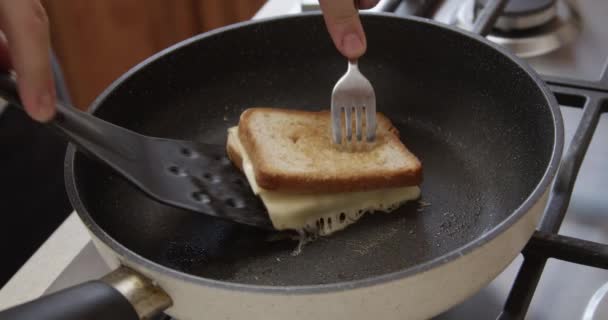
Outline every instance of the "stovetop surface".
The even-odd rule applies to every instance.
[[[524,58],[534,69],[542,75],[567,79],[599,82],[604,75],[603,88],[608,90],[608,81],[606,71],[608,64],[608,33],[607,29],[608,1],[602,0],[558,0],[572,9],[579,22],[579,34],[568,44],[552,52],[535,57]],[[455,11],[466,2],[476,0],[445,0],[432,15],[432,19],[446,24],[455,25]],[[401,5],[395,13],[406,11],[405,6]]]

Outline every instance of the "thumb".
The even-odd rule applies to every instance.
[[[357,59],[365,53],[366,49],[366,40],[363,28],[359,16],[358,11],[353,0],[319,0],[320,5],[323,12],[325,22],[330,35],[336,47],[341,54],[350,59]]]

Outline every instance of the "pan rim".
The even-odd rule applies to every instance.
[[[205,278],[167,267],[140,255],[125,246],[113,238],[94,221],[81,199],[77,187],[74,166],[76,147],[70,143],[67,150],[64,165],[64,174],[66,189],[70,200],[75,210],[88,229],[117,255],[142,268],[176,279],[209,287],[228,290],[270,294],[293,294],[300,295],[336,292],[374,286],[410,277],[455,261],[490,242],[509,229],[528,213],[550,187],[557,173],[563,150],[564,140],[564,131],[561,113],[556,99],[546,84],[528,64],[481,36],[425,18],[415,17],[400,17],[387,13],[362,13],[362,16],[377,17],[420,23],[478,41],[496,51],[516,65],[535,83],[547,102],[553,121],[554,134],[551,158],[541,178],[527,198],[504,220],[474,240],[443,255],[421,264],[397,271],[361,279],[327,284],[278,286],[248,284]],[[137,64],[110,84],[91,104],[88,111],[93,113],[114,90],[133,75],[149,64],[177,49],[224,32],[247,26],[285,20],[321,17],[319,12],[310,12],[246,21],[226,26],[194,36],[162,50]]]

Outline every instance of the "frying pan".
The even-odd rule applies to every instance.
[[[378,109],[392,119],[405,143],[423,162],[422,204],[409,204],[390,214],[371,214],[347,229],[309,244],[296,257],[291,254],[296,244],[290,241],[273,241],[267,232],[167,206],[150,199],[102,165],[69,148],[65,163],[66,187],[76,211],[89,230],[96,248],[115,271],[100,280],[90,282],[2,312],[0,317],[14,319],[138,319],[164,312],[178,319],[427,319],[461,302],[492,280],[521,250],[536,227],[560,159],[563,141],[562,120],[554,97],[529,67],[483,37],[423,19],[371,14],[362,16],[370,47],[359,65],[376,89]],[[225,144],[227,128],[237,124],[241,111],[254,105],[315,110],[329,108],[331,87],[346,69],[346,61],[337,53],[328,36],[321,16],[313,13],[238,24],[189,39],[151,57],[114,82],[92,105],[90,111],[103,119],[147,135]]]

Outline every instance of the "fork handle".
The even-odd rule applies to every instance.
[[[126,129],[121,128],[98,118],[90,114],[80,111],[75,108],[66,106],[60,103],[56,103],[56,116],[46,124],[71,142],[77,145],[81,151],[86,151],[96,157],[101,152],[111,152],[129,158],[132,156],[130,150],[124,145],[124,141],[114,139],[117,131],[126,131]],[[18,93],[16,83],[13,77],[7,73],[2,73],[0,76],[0,106],[11,106],[21,110],[25,111]]]
[[[348,70],[350,71],[352,67],[353,70],[358,69],[358,59],[348,59]]]

